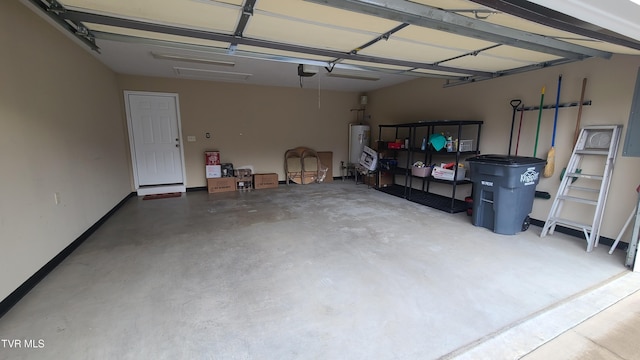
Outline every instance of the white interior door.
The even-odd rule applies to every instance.
[[[154,192],[166,192],[161,187],[166,186],[179,186],[184,187],[184,167],[177,98],[177,94],[145,93],[125,92],[133,164],[136,187],[136,191],[146,187],[153,187],[159,190]]]

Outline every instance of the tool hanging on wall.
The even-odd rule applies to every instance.
[[[558,80],[558,86],[556,100],[553,129],[552,138],[552,144],[547,156],[547,163],[544,169],[543,176],[546,177],[550,177],[554,174],[555,160],[555,142],[557,127],[558,108],[561,88],[562,76],[563,75],[559,75]]]
[[[543,86],[541,91],[541,95],[540,102],[538,118],[536,134],[534,148],[533,157],[536,157],[537,151],[537,147],[538,143],[540,126],[543,107],[543,104],[545,92],[545,87]]]
[[[523,102],[519,99],[515,99],[510,101],[510,105],[511,105],[513,109],[511,126],[510,139],[509,141],[508,156],[511,156],[512,143],[514,126],[516,113],[517,109],[522,103]],[[517,150],[516,153],[517,155]]]
[[[520,118],[518,131],[517,140],[516,144],[515,155],[518,156],[519,143],[522,125],[523,118],[524,112],[524,104],[522,104],[522,108],[520,109],[521,115],[520,113]]]
[[[583,78],[581,93],[578,111],[576,126],[574,136],[573,148],[575,148],[580,132],[580,126],[581,120],[582,108],[584,101],[585,91],[587,82],[587,78]],[[562,171],[560,175],[560,180],[562,180],[566,171],[566,166]],[[581,173],[582,169],[576,169],[576,173]],[[572,183],[578,179],[573,177]]]
[[[587,81],[587,78],[583,78],[580,101],[578,110],[577,121],[574,133],[574,144],[573,142],[574,147],[578,140],[580,133],[581,128],[580,126],[582,110],[584,99]]]
[[[540,126],[543,107],[544,98],[545,94],[545,86],[543,86],[541,92],[540,104],[538,110],[539,110],[537,124],[536,136],[535,140],[533,157],[536,157]],[[539,191],[535,191],[534,196],[537,198],[550,199],[551,195],[547,192]],[[524,112],[524,107],[523,110]]]

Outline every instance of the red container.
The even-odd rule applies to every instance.
[[[468,216],[472,216],[473,214],[473,197],[469,196],[470,197],[465,197],[465,201],[467,205],[467,209],[466,212]]]
[[[220,160],[220,152],[218,151],[205,151],[205,165],[221,165]]]

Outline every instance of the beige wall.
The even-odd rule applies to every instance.
[[[333,151],[333,176],[339,176],[340,161],[348,161],[348,123],[356,121],[356,113],[349,110],[358,106],[358,93],[293,88],[256,86],[231,83],[221,83],[190,80],[156,78],[119,75],[117,79],[122,90],[178,93],[179,100],[186,168],[187,187],[200,187],[206,184],[203,152],[207,150],[220,150],[222,162],[231,162],[235,167],[252,165],[257,173],[271,172],[278,173],[279,180],[284,180],[284,153],[288,149],[303,145],[319,151]],[[196,142],[187,142],[187,136],[196,136]],[[207,131],[212,135],[210,139],[204,138]]]
[[[0,99],[0,262],[0,299],[3,299],[91,226],[131,192],[125,136],[121,114],[121,103],[114,74],[89,54],[16,0],[0,1],[0,41],[3,51],[0,61],[1,74]],[[60,194],[60,205],[53,203],[56,192]]]
[[[558,75],[563,74],[560,102],[579,101],[583,77],[588,78],[585,99],[593,102],[592,106],[583,106],[581,125],[608,124],[625,124],[608,199],[601,235],[614,239],[630,213],[636,199],[635,189],[640,181],[640,158],[621,157],[640,57],[634,56],[614,56],[611,60],[593,59],[497,79],[465,85],[443,88],[443,80],[421,79],[369,93],[369,108],[374,126],[372,137],[377,137],[377,124],[412,122],[422,120],[454,119],[459,120],[471,119],[484,121],[480,147],[482,153],[507,154],[512,115],[511,99],[521,98],[527,107],[539,105],[541,88],[546,85],[545,104],[555,104]],[[559,109],[556,139],[556,171],[552,177],[542,179],[536,189],[555,194],[560,183],[559,174],[571,155],[574,130],[577,118],[578,107]],[[518,156],[533,156],[538,111],[527,111],[524,116]],[[554,110],[543,110],[539,141],[536,156],[545,159],[551,144]],[[535,199],[532,217],[544,221],[551,207],[552,200]],[[460,192],[460,198],[469,195],[472,187],[468,186]],[[514,132],[517,137],[519,118],[518,114]],[[581,217],[585,218],[589,214],[582,212]]]

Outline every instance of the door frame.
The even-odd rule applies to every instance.
[[[179,97],[177,93],[150,92],[125,90],[124,95],[127,124],[132,171],[134,186],[135,190],[139,196],[172,192],[186,192],[186,173],[183,140],[181,125],[181,120],[179,102]],[[130,95],[159,96],[166,97],[170,97],[174,99],[176,106],[176,113],[180,150],[182,178],[182,183],[173,185],[144,186],[140,186],[139,182],[134,139],[132,119],[129,98]]]

